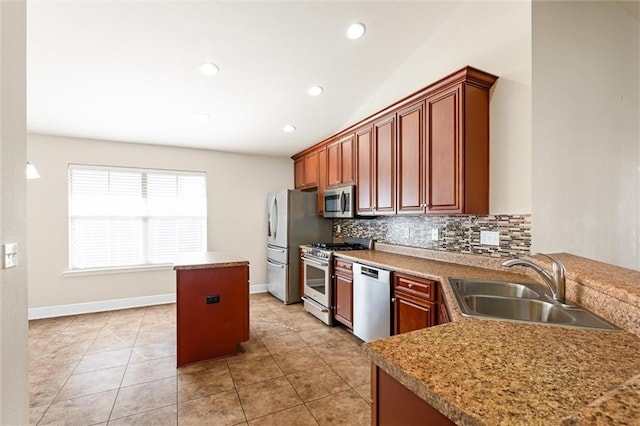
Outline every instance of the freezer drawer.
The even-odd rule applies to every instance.
[[[288,303],[287,285],[288,283],[288,265],[286,264],[276,262],[270,259],[267,259],[267,289],[269,293],[286,303]]]
[[[271,245],[267,245],[267,259],[272,261],[276,263],[289,264],[289,250],[288,248]]]

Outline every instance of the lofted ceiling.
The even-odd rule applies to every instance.
[[[135,1],[65,1],[29,0],[27,11],[27,103],[29,132],[84,138],[190,147],[244,153],[289,156],[333,134],[351,124],[347,120],[367,103],[367,99],[418,49],[459,6],[458,2],[376,2],[309,1],[295,2]],[[365,36],[358,40],[348,40],[345,35],[348,24],[361,21],[368,27]],[[204,76],[197,68],[206,61],[219,65],[220,71],[216,76]],[[321,85],[325,92],[317,97],[308,96],[307,89],[314,84]],[[285,124],[293,124],[297,131],[285,134],[282,129]],[[204,113],[212,118],[207,121],[198,121],[194,115]],[[398,99],[409,93],[391,94]]]

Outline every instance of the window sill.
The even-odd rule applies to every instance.
[[[116,274],[127,273],[142,272],[166,270],[173,270],[173,264],[167,264],[145,265],[126,267],[106,268],[102,268],[80,269],[63,271],[62,275],[66,277],[101,275]]]

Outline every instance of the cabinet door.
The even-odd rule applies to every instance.
[[[420,299],[404,293],[396,291],[395,295],[394,310],[394,334],[398,334],[429,327],[436,325],[435,308],[435,303]]]
[[[305,170],[304,163],[304,157],[300,157],[294,161],[294,185],[295,189],[300,189],[304,187],[305,182],[305,178],[304,174]]]
[[[424,129],[424,102],[423,101],[398,113],[398,125],[397,158],[398,169],[397,173],[398,187],[397,213],[423,213],[426,207],[424,182],[425,166],[426,161],[425,154]]]
[[[334,280],[334,299],[335,305],[334,318],[338,321],[345,325],[350,329],[352,329],[353,313],[353,278],[346,275],[336,274]]]
[[[428,211],[435,212],[462,213],[462,205],[461,192],[463,183],[461,169],[463,165],[463,155],[461,143],[461,95],[462,85],[457,85],[451,89],[428,98],[426,102],[426,133],[428,150],[427,161],[428,176],[427,177]]]
[[[341,185],[350,185],[355,183],[354,168],[354,153],[353,155],[354,147],[354,135],[349,136],[349,137],[342,139],[340,143],[341,171]]]
[[[323,215],[324,191],[327,186],[327,150],[324,146],[318,150],[318,204],[317,208],[318,212],[318,215]]]
[[[438,324],[443,324],[451,322],[446,300],[442,291],[441,286],[438,286]]]
[[[395,114],[376,122],[373,127],[374,155],[374,210],[376,214],[395,214],[395,118]]]
[[[356,132],[355,140],[356,148],[356,200],[357,206],[356,210],[358,215],[369,215],[373,214],[373,179],[372,156],[372,129],[370,126]]]
[[[306,188],[316,187],[318,179],[318,158],[317,151],[313,151],[313,152],[306,154],[304,158],[304,164],[305,174],[304,172],[305,180],[304,178]]]
[[[328,187],[339,186],[342,180],[341,173],[341,157],[340,142],[334,142],[327,146],[327,160],[328,164],[327,171],[327,179]]]

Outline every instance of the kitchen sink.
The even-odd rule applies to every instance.
[[[541,296],[538,292],[533,290],[531,287],[524,284],[498,281],[487,281],[466,279],[464,280],[456,280],[455,286],[456,284],[460,292],[464,294],[485,295],[506,297],[527,298],[535,298]]]
[[[593,328],[607,330],[621,330],[589,311],[577,305],[565,305],[554,300],[548,290],[540,285],[521,283],[475,279],[448,278],[452,289],[463,316],[551,324],[567,326]]]
[[[472,295],[464,297],[464,301],[471,311],[490,316],[494,316],[507,319],[551,323],[558,323],[571,324],[575,319],[560,306],[551,303],[533,299],[526,299]]]

